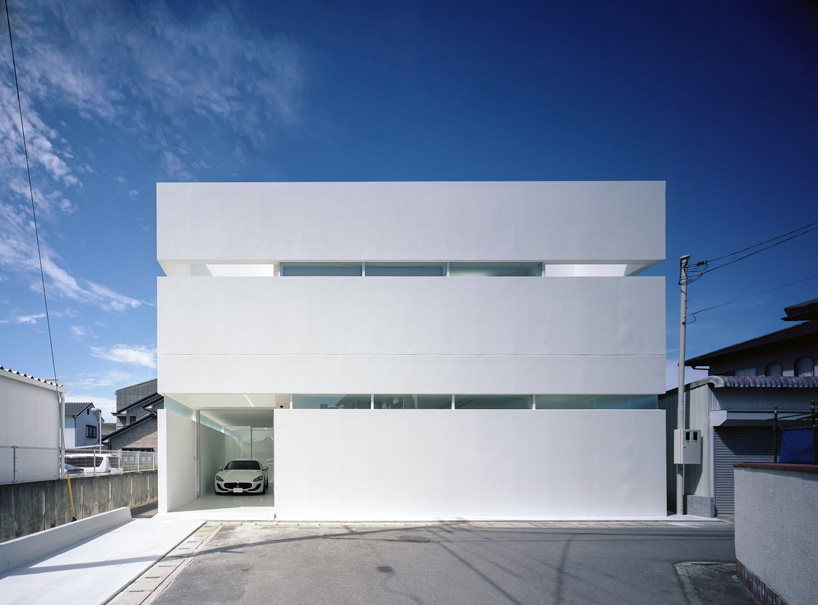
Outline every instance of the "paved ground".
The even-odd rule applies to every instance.
[[[180,546],[185,550],[172,553],[115,600],[116,604],[300,603],[321,604],[353,603],[426,604],[522,603],[665,605],[695,603],[750,604],[757,603],[734,577],[733,524],[721,522],[542,523],[407,525],[308,525],[236,522],[207,524]]]

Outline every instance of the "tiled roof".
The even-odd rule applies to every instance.
[[[818,377],[810,376],[794,377],[796,376],[778,376],[774,377],[766,376],[723,376],[722,379],[725,387],[761,387],[784,388],[814,388],[818,387]]]
[[[0,371],[5,371],[9,373],[42,383],[46,385],[50,385],[54,386],[56,382],[52,379],[42,379],[17,371],[12,370],[1,365],[0,366]]]
[[[787,388],[818,388],[818,377],[810,376],[797,377],[789,376],[770,377],[766,376],[717,376],[713,375],[689,383],[685,388],[693,388],[708,384],[715,388],[776,388],[780,389]],[[676,392],[676,388],[671,391]]]
[[[112,423],[102,422],[102,436],[104,437],[116,431],[116,423]]]
[[[128,431],[140,425],[149,420],[156,420],[156,413],[151,412],[132,423],[124,426],[110,433],[103,436],[103,443],[107,443],[110,439]]]
[[[118,416],[125,415],[128,410],[139,406],[146,407],[159,401],[163,401],[164,396],[157,393],[152,393],[128,405],[117,411],[114,415]]]
[[[95,405],[91,402],[65,402],[65,416],[76,416],[85,411],[89,406],[93,407]]]

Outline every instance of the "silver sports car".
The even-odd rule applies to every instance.
[[[263,466],[259,461],[248,459],[239,459],[230,461],[215,474],[215,494],[241,493],[260,494],[265,493],[268,483],[267,467]]]

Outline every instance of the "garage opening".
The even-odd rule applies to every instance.
[[[197,412],[196,460],[197,472],[197,498],[174,512],[195,511],[201,516],[223,520],[249,518],[260,520],[273,517],[275,503],[274,462],[274,413],[273,409],[247,408],[202,409]],[[216,491],[216,478],[218,474],[220,479],[220,491]],[[255,460],[259,465],[250,464]],[[264,477],[260,483],[258,477]]]

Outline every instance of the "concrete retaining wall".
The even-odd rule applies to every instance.
[[[0,541],[8,540],[71,522],[71,511],[66,480],[0,485]],[[132,508],[158,501],[157,473],[153,471],[71,479],[76,519],[81,519],[122,507]]]
[[[818,516],[818,465],[798,465],[741,463],[735,465],[735,547],[737,562],[737,574],[762,603],[783,602],[793,605],[818,604],[818,583],[815,579],[815,571],[818,567],[818,551],[816,544],[815,520]]]
[[[0,576],[10,570],[74,545],[79,542],[114,528],[131,520],[131,514],[128,508],[125,507],[83,519],[79,519],[75,522],[67,524],[30,535],[0,543]]]

